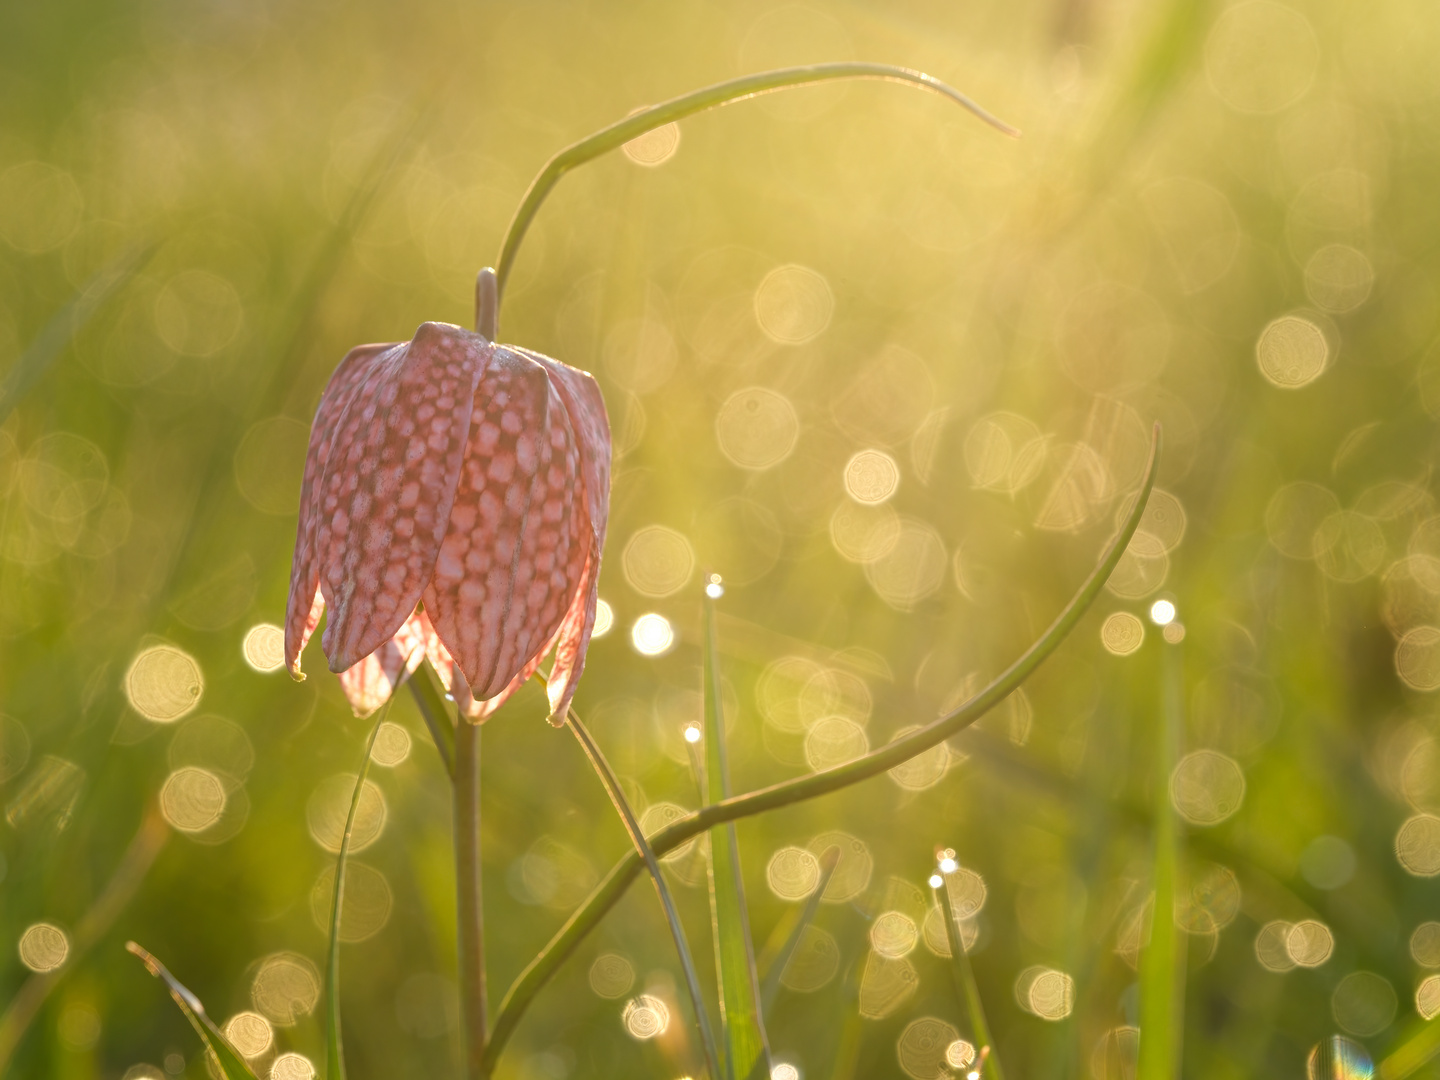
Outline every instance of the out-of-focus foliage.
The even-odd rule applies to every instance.
[[[763,66],[847,58],[903,62],[947,79],[1026,132],[1011,142],[941,100],[880,83],[822,87],[734,105],[650,137],[565,179],[526,242],[503,310],[501,336],[596,372],[618,436],[614,512],[601,590],[614,624],[594,645],[577,703],[649,830],[698,803],[683,727],[700,719],[699,574],[719,572],[732,786],[741,791],[852,757],[963,699],[1040,632],[1091,564],[1141,473],[1151,421],[1166,425],[1160,492],[1100,607],[1027,688],[953,745],[851,791],[737,826],[757,951],[818,880],[818,855],[838,844],[842,855],[765,1021],[774,1057],[803,1076],[938,1076],[963,1069],[967,1026],[926,882],[944,846],[990,1025],[1011,1077],[1127,1077],[1135,1055],[1137,959],[1156,916],[1186,932],[1185,1075],[1292,1076],[1383,1061],[1440,1011],[1434,874],[1440,873],[1440,543],[1433,428],[1440,411],[1439,16],[1413,1],[957,4],[194,4],[70,2],[0,11],[0,377],[96,272],[147,252],[0,427],[0,945],[0,1003],[35,970],[65,973],[16,1050],[15,1076],[207,1076],[186,1022],[121,946],[133,937],[178,968],[258,1074],[300,1078],[324,1056],[319,989],[335,857],[365,733],[316,658],[303,686],[284,678],[272,630],[283,607],[308,419],[330,370],[354,343],[407,339],[422,320],[470,321],[474,272],[491,260],[526,182],[553,150],[640,105]],[[439,760],[409,697],[396,701],[358,805],[341,933],[348,1068],[354,1077],[451,1075],[457,1054],[449,800]],[[540,695],[527,690],[484,728],[485,887],[494,998],[628,844],[573,739],[544,725]],[[700,1061],[654,892],[637,887],[536,1002],[501,1067],[516,1078],[697,1074]],[[176,832],[113,927],[85,950],[77,933],[152,805]],[[1173,777],[1152,777],[1163,639],[1150,605],[1172,600],[1186,669],[1184,743]],[[1147,904],[1150,810],[1160,782],[1185,821],[1175,912]],[[694,941],[709,920],[700,845],[666,862]]]

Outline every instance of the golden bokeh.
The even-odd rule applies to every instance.
[[[227,1039],[242,1056],[248,1059],[254,1059],[266,1053],[274,1044],[274,1029],[266,1018],[255,1012],[244,1011],[234,1015],[223,1024],[222,1030]]]
[[[311,837],[323,849],[333,854],[339,852],[358,778],[352,774],[339,774],[321,782],[314,790],[306,805],[306,819]],[[363,785],[356,809],[348,850],[351,855],[364,851],[379,838],[385,827],[388,811],[383,793],[374,781],[367,779]]]
[[[811,852],[803,848],[789,846],[778,849],[771,857],[766,868],[767,882],[771,891],[782,900],[795,901],[810,895],[819,883],[821,870],[818,858]]]
[[[171,723],[193,710],[198,704],[204,688],[204,679],[198,662],[188,654],[172,646],[162,645],[147,648],[135,657],[124,677],[124,689],[128,702],[139,714],[156,723]]]
[[[1418,877],[1433,877],[1440,873],[1440,818],[1430,814],[1419,814],[1406,819],[1397,832],[1395,842],[1396,855],[1402,867],[1409,873]]]
[[[690,579],[695,569],[695,555],[690,543],[682,533],[660,525],[651,525],[637,530],[626,544],[621,555],[622,567],[627,581],[636,592],[646,597],[661,598],[677,593]]]
[[[266,623],[261,623],[250,628],[243,639],[242,650],[246,662],[255,670],[261,672],[269,672],[279,670],[284,664],[284,632],[280,627]]]
[[[839,947],[834,936],[824,929],[808,924],[802,931],[801,937],[780,976],[782,984],[787,988],[798,993],[812,993],[827,985],[834,977],[839,967],[841,957]]]
[[[312,1012],[318,1003],[321,991],[320,970],[307,958],[295,952],[279,952],[263,958],[256,966],[251,981],[250,996],[255,1009],[271,1023],[280,1027],[290,1027]]]
[[[1440,976],[1431,975],[1424,978],[1418,985],[1414,997],[1416,1010],[1423,1020],[1431,1020],[1440,1014]]]
[[[309,1058],[294,1052],[288,1052],[277,1057],[270,1067],[269,1080],[313,1080],[318,1074],[316,1068]]]
[[[668,123],[623,144],[622,150],[626,157],[636,164],[647,167],[657,167],[670,159],[677,152],[681,139],[681,133],[678,123]]]
[[[1213,750],[1198,750],[1185,755],[1173,770],[1170,783],[1171,801],[1178,813],[1189,823],[1200,826],[1212,826],[1223,822],[1237,811],[1243,802],[1246,786],[1243,770],[1234,759]]]
[[[846,464],[844,472],[844,485],[847,492],[856,502],[868,505],[883,503],[893,496],[900,483],[900,472],[898,464],[889,454],[879,450],[867,449],[854,454]]]
[[[57,926],[47,923],[36,923],[27,928],[20,937],[18,944],[18,952],[21,962],[32,971],[41,973],[52,971],[63,965],[69,953],[70,943],[66,934]]]
[[[791,264],[778,267],[769,272],[759,284],[754,297],[755,316],[763,332],[778,344],[799,345],[809,341],[821,334],[829,324],[835,309],[835,301],[828,283],[822,275],[804,266]]]
[[[859,988],[859,1014],[867,1020],[879,1020],[895,1014],[905,1005],[918,989],[919,976],[911,962],[906,958],[891,959],[872,951],[866,960]]]
[[[869,885],[874,867],[874,861],[868,846],[858,838],[846,832],[830,831],[815,836],[805,847],[819,859],[831,846],[839,849],[838,861],[822,896],[824,903],[836,904],[848,902],[863,893]]]
[[[392,721],[383,721],[374,736],[371,758],[377,765],[393,768],[404,762],[411,752],[412,742],[409,732],[402,726]]]
[[[394,904],[393,892],[385,875],[377,869],[352,858],[347,863],[338,936],[342,942],[355,943],[368,940],[380,932],[387,924]],[[333,907],[335,880],[334,866],[323,869],[310,892],[310,908],[313,921],[317,928],[328,936]]]
[[[1388,980],[1374,972],[1358,971],[1346,975],[1334,988],[1331,998],[1332,1016],[1339,1027],[1350,1034],[1365,1038],[1376,1036],[1389,1027],[1395,1018],[1398,1005],[1398,997],[1394,988]]]
[[[589,968],[588,979],[592,991],[601,998],[612,1000],[621,998],[629,992],[635,981],[635,971],[630,961],[624,957],[613,953],[606,953],[596,958]]]
[[[897,959],[908,955],[918,943],[920,934],[914,920],[901,911],[888,911],[876,917],[871,925],[869,935],[871,947],[877,954],[890,959]]]
[[[186,766],[170,774],[161,789],[159,798],[160,808],[167,822],[178,831],[189,833],[199,833],[217,822],[225,809],[226,794],[224,785],[216,775],[201,768]]]
[[[1303,920],[1292,925],[1285,937],[1286,953],[1295,965],[1308,968],[1321,967],[1330,957],[1334,948],[1334,936],[1328,926],[1316,920]]]
[[[721,450],[732,463],[744,469],[757,471],[769,469],[785,460],[795,448],[800,432],[799,418],[791,401],[776,391],[762,387],[750,387],[735,392],[722,405],[716,417],[715,430]]]
[[[1315,381],[1326,370],[1330,355],[1330,347],[1323,330],[1311,320],[1297,315],[1286,315],[1273,321],[1265,327],[1256,343],[1256,356],[1261,374],[1275,387],[1283,389],[1298,389]]]
[[[669,1025],[670,1015],[668,1007],[660,998],[652,995],[640,995],[627,1003],[622,1013],[622,1020],[627,1031],[633,1038],[643,1041],[651,1039],[664,1034]]]
[[[1127,656],[1137,651],[1144,642],[1145,630],[1142,620],[1132,613],[1120,611],[1107,616],[1100,628],[1101,642],[1107,652],[1117,656]]]
[[[909,1022],[902,1031],[896,1045],[897,1058],[904,1073],[915,1080],[938,1080],[949,1077],[949,1048],[959,1040],[959,1033],[951,1024],[934,1017],[921,1017]]]

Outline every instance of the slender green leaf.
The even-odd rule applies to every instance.
[[[1159,727],[1154,764],[1153,900],[1149,941],[1142,953],[1139,968],[1140,1018],[1141,1033],[1136,1080],[1170,1080],[1178,1067],[1184,958],[1174,912],[1180,839],[1178,822],[1170,800],[1170,776],[1178,757],[1181,719],[1182,655],[1179,645],[1165,645],[1163,660],[1161,721]]]
[[[549,160],[531,184],[508,227],[496,265],[497,310],[524,236],[549,193],[564,174],[650,131],[704,111],[761,94],[836,80],[868,79],[909,84],[944,96],[1004,133],[1014,136],[1020,133],[979,106],[973,100],[939,80],[918,71],[884,64],[861,62],[839,62],[771,70],[722,82],[638,111],[559,151]]]
[[[710,1075],[717,1080],[721,1077],[719,1054],[687,938],[671,893],[656,856],[651,848],[611,766],[572,707],[568,715],[568,723],[606,789],[637,851],[644,860],[660,899],[669,926],[691,999]]]
[[[148,245],[131,249],[94,274],[55,314],[22,353],[0,386],[0,423],[4,422],[19,402],[107,300],[131,278],[154,250]]]
[[[1380,1061],[1376,1071],[1381,1080],[1405,1080],[1417,1072],[1440,1053],[1440,1024],[1418,1019],[1407,1026],[1399,1044]]]
[[[456,739],[455,725],[445,705],[444,698],[428,665],[422,664],[410,677],[408,684],[421,714],[430,732],[447,774],[454,780],[455,743]]]
[[[760,997],[762,1014],[768,1014],[778,992],[782,975],[808,927],[813,921],[840,857],[840,848],[833,846],[826,849],[820,857],[820,875],[815,888],[802,906],[791,910],[790,917],[778,925],[774,937],[782,943],[772,953],[767,949],[757,961],[757,969],[764,972]]]
[[[738,819],[828,793],[880,774],[929,749],[976,722],[1012,693],[1061,645],[1099,595],[1137,529],[1153,487],[1161,451],[1160,427],[1156,426],[1145,478],[1126,518],[1093,570],[1047,630],[1015,661],[978,694],[949,713],[855,761],[702,808],[649,838],[658,857],[717,824]],[[644,867],[640,855],[633,851],[621,859],[512,984],[503,999],[486,1049],[485,1064],[492,1071],[515,1028],[535,997],[622,896]]]
[[[381,710],[366,742],[365,753],[359,769],[337,858],[330,922],[326,977],[327,986],[326,1035],[327,1058],[326,1069],[327,1080],[345,1080],[339,994],[340,930],[349,847],[360,800],[371,763],[375,740],[395,699],[392,695]]]
[[[724,1037],[723,1066],[728,1080],[746,1080],[760,1067],[768,1078],[771,1058],[760,1011],[760,996],[734,823],[722,824],[710,830],[709,880]],[[726,753],[713,590],[718,592],[719,577],[712,575],[705,591],[702,669],[704,708],[705,789],[707,800],[729,796],[728,766]]]
[[[126,944],[126,949],[142,960],[151,974],[165,982],[173,998],[218,1064],[226,1080],[257,1080],[256,1075],[207,1014],[200,1000],[173,976],[153,955],[132,940]]]
[[[972,1034],[976,1042],[985,1080],[1003,1080],[1003,1073],[996,1048],[988,1024],[978,987],[963,939],[963,934],[950,894],[947,875],[941,873],[936,896],[945,924],[947,941],[951,955],[951,970],[957,993],[967,1013]]]

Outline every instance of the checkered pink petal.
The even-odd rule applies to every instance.
[[[287,621],[287,659],[298,676],[298,654],[326,605],[331,613],[322,643],[357,712],[378,708],[424,653],[468,718],[483,721],[530,678],[553,648],[557,657],[550,681],[551,721],[561,723],[579,678],[594,619],[598,570],[608,514],[610,435],[602,397],[592,377],[535,352],[492,344],[458,327],[430,323],[407,345],[366,347],[347,356],[321,399],[307,465]]]
[[[359,386],[370,373],[378,356],[396,344],[361,345],[347,354],[333,374],[323,393],[312,426],[300,498],[295,557],[293,562],[285,629],[285,658],[292,675],[302,680],[299,657],[319,621],[325,605],[319,587],[321,563],[325,554],[320,550],[318,497],[334,439],[336,422],[344,413]]]
[[[338,675],[341,686],[357,718],[368,716],[386,702],[397,685],[412,673],[426,657],[426,642],[428,627],[423,621],[423,613],[416,611],[394,637],[356,664]]]

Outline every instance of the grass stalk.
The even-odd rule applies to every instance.
[[[929,749],[976,722],[1022,684],[1067,638],[1102,590],[1137,529],[1155,479],[1161,448],[1160,428],[1156,424],[1149,463],[1139,491],[1124,522],[1096,566],[1051,625],[1010,666],[970,700],[914,732],[845,765],[778,784],[762,790],[709,805],[681,819],[649,838],[655,853],[660,856],[719,823],[732,821],[831,792],[880,774]],[[618,863],[529,965],[520,973],[503,998],[485,1058],[492,1066],[530,1003],[589,932],[593,930],[639,874],[644,863],[633,851]]]
[[[1178,867],[1179,825],[1170,801],[1170,776],[1178,757],[1181,719],[1182,655],[1179,645],[1162,645],[1162,704],[1153,775],[1154,793],[1153,903],[1150,938],[1141,955],[1139,974],[1140,1000],[1140,1044],[1136,1080],[1170,1080],[1178,1070],[1183,996],[1183,944],[1174,917]]]
[[[757,1071],[770,1074],[770,1053],[761,1013],[759,987],[740,863],[736,826],[729,821],[710,830],[709,884],[725,1043],[723,1064],[728,1080],[747,1080]],[[718,576],[710,576],[705,595],[702,668],[704,772],[706,800],[730,795],[717,636],[715,626],[715,592],[720,591]]]
[[[356,816],[371,763],[375,741],[394,701],[393,695],[381,710],[366,742],[364,756],[358,772],[337,857],[331,908],[326,973],[327,992],[326,1021],[326,1080],[344,1080],[345,1075],[339,991],[340,931],[348,856]]]
[[[670,929],[692,1004],[709,1075],[717,1080],[722,1076],[718,1048],[689,946],[675,903],[655,853],[648,842],[612,768],[573,708],[569,712],[567,722],[603,784],[637,852],[643,860],[655,886]]]
[[[820,875],[816,886],[802,907],[795,910],[793,924],[789,927],[779,948],[771,955],[761,957],[756,966],[764,972],[760,996],[762,1014],[768,1012],[778,992],[784,971],[800,942],[806,929],[813,922],[821,901],[839,861],[840,851],[839,846],[831,846],[820,856]]]
[[[951,953],[951,971],[957,994],[967,1013],[972,1035],[976,1042],[983,1080],[1004,1080],[998,1052],[989,1028],[978,987],[963,939],[963,934],[955,912],[948,884],[948,875],[942,873],[936,895],[944,919],[947,940]]]
[[[944,96],[1002,132],[1016,137],[1020,132],[998,119],[965,95],[932,76],[910,69],[878,63],[842,62],[783,68],[749,75],[708,86],[639,111],[576,142],[554,154],[531,183],[507,229],[496,265],[495,308],[497,312],[522,242],[539,209],[559,180],[568,172],[648,132],[701,112],[770,92],[838,80],[864,79],[906,83]]]

